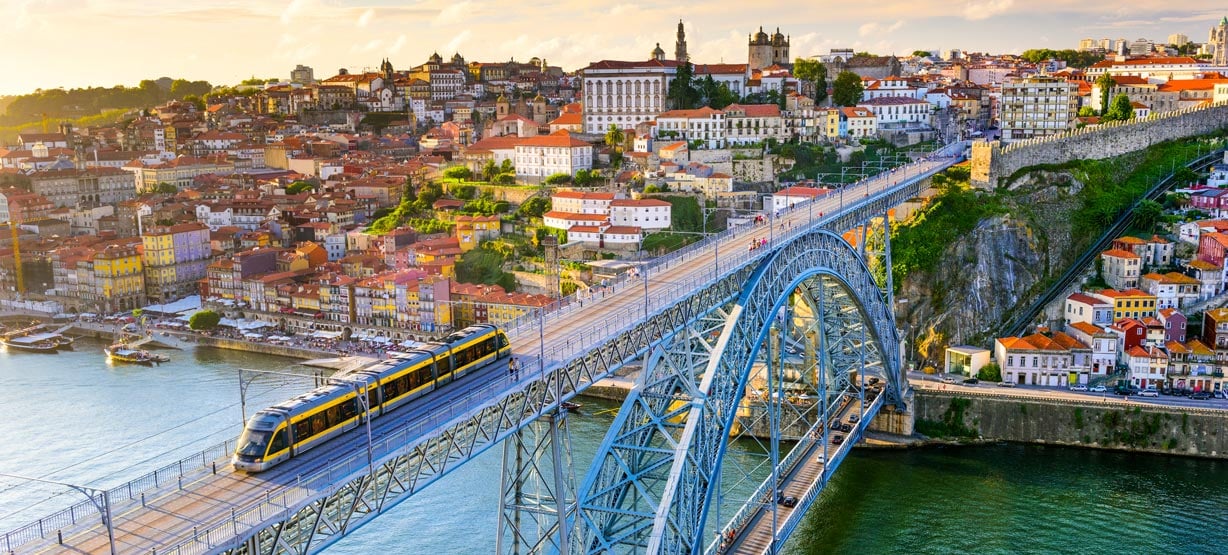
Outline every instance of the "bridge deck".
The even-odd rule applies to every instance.
[[[746,525],[736,532],[732,541],[725,544],[724,553],[745,553],[770,554],[781,546],[773,546],[773,540],[795,512],[804,512],[813,501],[813,497],[807,500],[807,495],[817,486],[826,481],[825,472],[830,476],[853,447],[881,404],[881,399],[879,403],[866,403],[866,411],[850,433],[829,432],[816,441],[799,457],[798,462],[783,475],[778,489],[782,497],[792,497],[799,501],[795,506],[789,507],[775,502],[763,503]],[[846,402],[835,414],[834,419],[839,422],[847,422],[850,415],[857,414],[861,405],[859,399],[853,398]],[[839,433],[845,440],[839,445],[831,444],[830,436]],[[775,509],[775,521],[772,517]]]
[[[774,226],[759,225],[751,231],[728,235],[717,243],[710,256],[694,256],[652,269],[646,289],[641,280],[626,282],[600,296],[546,315],[543,347],[535,327],[512,334],[514,355],[521,359],[523,374],[518,384],[508,378],[505,366],[489,367],[464,378],[465,386],[449,387],[399,409],[395,413],[372,421],[377,461],[405,445],[438,433],[457,417],[502,398],[538,377],[538,352],[547,352],[546,367],[565,361],[548,355],[571,356],[643,318],[647,306],[660,307],[673,303],[679,285],[699,284],[715,276],[715,262],[723,272],[747,261],[749,238],[800,234],[809,222],[817,223],[847,202],[851,203],[892,188],[905,178],[951,166],[953,159],[937,159],[915,164],[909,171],[888,172],[820,198],[809,205],[786,211],[772,221]],[[343,460],[360,456],[365,468],[366,435],[360,427],[264,473],[249,475],[233,472],[226,458],[216,460],[216,475],[209,469],[187,474],[182,484],[166,484],[146,491],[143,506],[139,496],[112,494],[117,550],[121,553],[149,553],[194,537],[197,530],[229,521],[232,511],[242,511],[270,499],[287,499],[287,505],[317,493],[298,487],[298,479],[326,469]],[[42,539],[2,546],[17,553],[109,553],[106,532],[96,514],[86,519],[78,515],[75,525],[63,527],[64,545],[56,544],[56,527],[44,528]],[[409,429],[418,435],[398,436],[399,444],[380,446],[380,438]]]

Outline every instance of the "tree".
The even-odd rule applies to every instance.
[[[499,168],[495,163],[493,159],[490,159],[484,164],[481,171],[481,179],[488,182],[494,179],[494,178],[499,172]]]
[[[797,58],[794,63],[793,72],[795,77],[804,81],[811,83],[814,87],[814,98],[816,102],[821,102],[827,99],[827,68],[821,61],[802,58]]]
[[[305,181],[295,181],[286,187],[286,195],[295,195],[307,191],[314,191],[314,186],[312,183]]]
[[[615,152],[621,152],[623,144],[625,140],[625,136],[622,130],[615,124],[610,124],[606,134],[605,135],[605,144],[615,150]]]
[[[912,52],[912,56],[917,57],[927,57],[931,55],[932,54],[928,51],[924,50],[916,50]]]
[[[443,177],[448,178],[462,180],[467,180],[472,178],[472,172],[467,166],[452,166],[443,171]]]
[[[528,199],[519,207],[518,211],[522,216],[538,218],[551,209],[551,200],[547,197],[536,196]]]
[[[674,79],[670,82],[667,93],[667,97],[673,109],[694,109],[697,97],[694,81],[694,67],[689,61],[678,66]]]
[[[474,199],[477,195],[477,188],[472,185],[458,185],[450,188],[450,192],[456,199],[463,200],[469,200]]]
[[[576,172],[577,173],[573,179],[573,183],[578,186],[585,186],[590,184],[597,180],[598,176],[594,171],[587,169],[581,169]]]
[[[572,181],[572,177],[570,174],[563,172],[559,172],[548,176],[544,179],[544,183],[548,185],[561,185]]]
[[[189,320],[189,328],[193,330],[211,330],[215,328],[220,324],[221,316],[215,311],[206,309],[197,312],[192,315]]]
[[[979,380],[995,382],[999,382],[1002,381],[1001,370],[1000,366],[995,362],[989,362],[980,368],[976,376]]]
[[[163,194],[175,194],[178,192],[178,188],[171,184],[163,182],[159,182],[153,190],[154,193]]]
[[[1157,202],[1144,199],[1137,204],[1133,210],[1134,224],[1146,232],[1150,232],[1161,219],[1164,213],[1163,206]]]
[[[1103,116],[1108,113],[1110,100],[1111,91],[1115,87],[1116,83],[1115,79],[1107,71],[1095,81],[1100,91],[1100,114]]]
[[[843,106],[854,106],[861,101],[864,89],[860,76],[855,73],[848,71],[842,71],[836,78],[833,85],[833,101],[836,105]]]
[[[1090,106],[1084,106],[1079,109],[1078,116],[1081,117],[1092,117],[1097,115],[1097,111]]]
[[[500,165],[500,173],[515,173],[515,169],[511,159],[504,159]]]
[[[1111,105],[1107,111],[1102,116],[1102,121],[1126,121],[1134,118],[1134,110],[1130,98],[1124,93],[1120,93],[1114,97]]]

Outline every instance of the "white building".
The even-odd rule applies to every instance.
[[[618,198],[614,193],[571,191],[556,191],[551,197],[551,207],[553,211],[577,214],[598,214],[605,215],[610,213],[611,202]]]
[[[726,127],[726,135],[729,146],[762,142],[770,138],[782,141],[789,138],[779,106],[772,104],[757,104],[753,105],[733,104],[724,108]]]
[[[632,129],[638,124],[652,120],[665,109],[669,83],[673,78],[680,63],[676,61],[651,59],[647,61],[637,62],[602,60],[591,64],[582,70],[583,84],[584,130],[588,133],[603,133],[613,124],[622,129]]]
[[[699,109],[681,110],[672,110],[661,113],[656,118],[656,136],[659,138],[684,140],[688,142],[701,141],[704,148],[715,149],[724,148],[726,143],[725,112],[705,106]]]
[[[874,113],[880,128],[898,124],[928,125],[933,107],[926,101],[902,96],[885,96],[858,102],[858,107],[864,108]]]
[[[817,199],[832,192],[832,190],[806,187],[786,187],[764,199],[764,210],[770,214],[774,214],[794,206],[800,206]],[[817,213],[813,216],[817,217],[821,214]]]
[[[549,135],[523,138],[516,143],[514,164],[518,179],[530,182],[538,182],[548,176],[558,173],[563,173],[574,176],[576,172],[582,169],[593,169],[593,146],[589,143],[572,137],[569,132],[560,131]]]
[[[1080,292],[1076,292],[1068,296],[1065,303],[1064,319],[1067,326],[1080,322],[1099,327],[1110,325],[1113,321],[1113,304],[1106,301]]]
[[[648,229],[668,229],[671,224],[672,205],[667,201],[656,199],[642,199],[638,200],[626,199],[617,199],[610,202],[609,207],[609,220],[612,225]]]
[[[1000,103],[1000,125],[1003,141],[1010,141],[1059,134],[1072,128],[1077,116],[1078,106],[1078,86],[1074,83],[1047,76],[1038,76],[1003,85]]]

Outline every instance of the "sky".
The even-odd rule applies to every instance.
[[[459,51],[468,61],[526,60],[538,56],[569,71],[601,59],[646,60],[657,41],[671,57],[677,21],[684,20],[691,60],[698,63],[746,62],[746,37],[761,25],[770,33],[778,27],[792,38],[791,57],[815,55],[843,47],[883,54],[950,48],[998,53],[1017,52],[1030,48],[1077,48],[1079,38],[1146,38],[1161,41],[1178,32],[1199,43],[1207,40],[1209,29],[1228,13],[1228,5],[1210,0],[1131,0],[1113,3],[1082,0],[878,0],[871,2],[824,0],[677,0],[668,3],[633,0],[194,0],[0,0],[0,34],[6,55],[0,56],[0,94],[22,94],[39,88],[134,85],[142,79],[166,76],[228,85],[252,76],[286,78],[297,63],[314,67],[316,78],[327,78],[340,69],[376,68],[385,56],[399,69],[421,64],[435,50],[446,58]]]

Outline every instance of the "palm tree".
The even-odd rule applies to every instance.
[[[1100,115],[1103,116],[1108,112],[1112,89],[1116,86],[1116,80],[1107,71],[1094,81],[1100,90]]]
[[[621,152],[622,146],[625,140],[625,136],[622,130],[615,124],[610,124],[609,128],[605,136],[605,143],[610,147],[615,149],[616,151]]]

